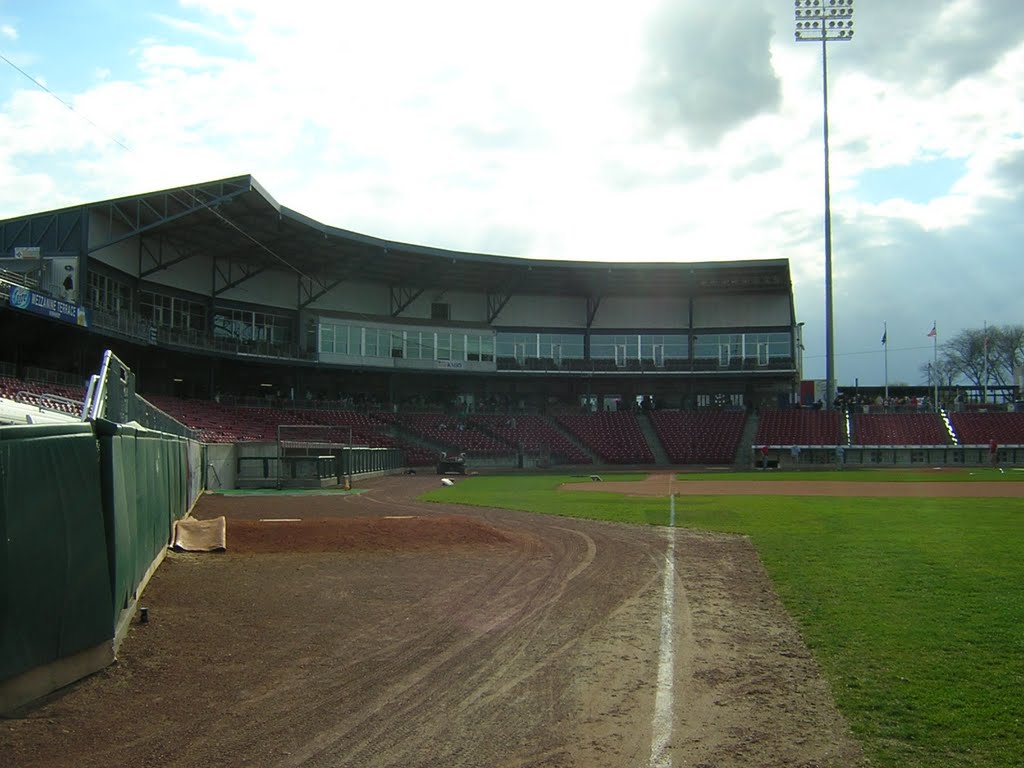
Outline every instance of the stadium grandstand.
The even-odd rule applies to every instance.
[[[177,424],[176,433],[212,446],[218,484],[227,487],[282,448],[281,429],[321,429],[330,444],[394,452],[405,468],[431,465],[441,452],[461,454],[479,469],[549,466],[748,465],[754,448],[770,444],[781,459],[787,446],[803,446],[803,462],[829,461],[840,444],[867,463],[958,460],[880,451],[887,446],[918,445],[953,451],[964,445],[1022,443],[1021,414],[872,414],[802,408],[801,325],[797,322],[788,260],[637,262],[552,261],[459,252],[390,241],[324,225],[277,203],[251,176],[241,176],[0,220],[0,396],[5,404],[0,421],[23,424],[64,417],[81,418],[89,373],[108,348],[130,369],[146,412]],[[266,469],[263,481],[280,480],[280,474]]]

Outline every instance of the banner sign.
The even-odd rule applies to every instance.
[[[448,361],[436,360],[437,368],[444,369],[450,369],[461,370],[465,369],[465,361],[446,360]]]
[[[58,290],[59,298],[68,303],[77,304],[79,297],[78,274],[78,257],[54,257],[49,260],[50,266],[50,279],[52,283]]]
[[[87,310],[79,305],[44,295],[20,286],[10,286],[8,298],[11,307],[65,322],[71,323],[84,327],[88,327],[89,321]]]

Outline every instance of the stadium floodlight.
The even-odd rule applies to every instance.
[[[795,38],[797,42],[820,42],[822,55],[823,126],[824,150],[824,160],[825,300],[826,350],[826,407],[832,409],[835,398],[835,367],[833,317],[829,155],[828,101],[827,78],[827,43],[835,41],[850,41],[853,35],[853,0],[795,0]]]

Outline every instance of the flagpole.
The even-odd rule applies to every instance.
[[[983,356],[984,358],[983,363],[984,369],[982,387],[982,403],[987,405],[988,360],[988,346],[987,321],[984,321],[983,329]]]
[[[888,367],[888,356],[887,333],[887,323],[884,322],[883,327],[884,328],[883,335],[884,359],[885,396],[885,399],[888,400],[889,396]]]

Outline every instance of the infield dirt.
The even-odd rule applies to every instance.
[[[437,484],[435,477],[399,476],[360,483],[366,493],[344,496],[205,496],[194,511],[197,517],[227,516],[228,553],[168,555],[143,596],[150,622],[132,625],[117,664],[0,722],[0,764],[7,766],[397,766],[577,766],[591,768],[650,765],[667,536],[675,535],[673,717],[668,753],[675,766],[857,766],[863,759],[793,623],[780,604],[750,543],[745,538],[420,503],[414,497]]]

